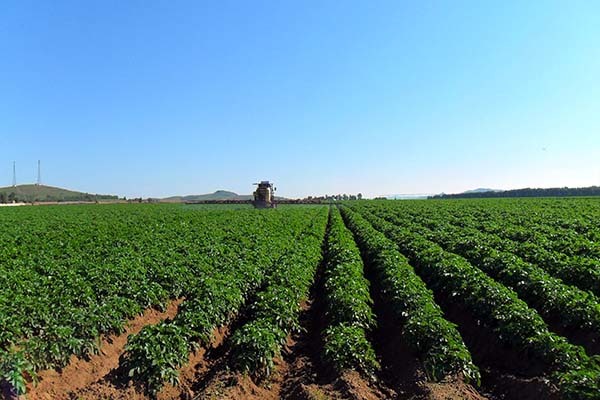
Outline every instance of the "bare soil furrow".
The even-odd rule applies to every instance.
[[[69,364],[61,370],[49,370],[38,372],[38,385],[30,383],[27,388],[27,399],[33,400],[40,399],[67,399],[72,397],[72,393],[79,391],[110,375],[119,365],[119,358],[123,351],[129,335],[136,334],[145,326],[155,324],[161,321],[175,316],[183,298],[170,301],[164,312],[151,308],[147,310],[141,315],[129,321],[126,326],[124,333],[117,335],[110,335],[102,338],[99,353],[85,358],[79,358],[73,355]]]

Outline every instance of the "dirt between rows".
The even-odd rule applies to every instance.
[[[56,399],[69,399],[72,393],[95,383],[110,374],[110,372],[117,368],[119,361],[119,357],[123,352],[128,336],[139,332],[144,326],[155,324],[165,319],[174,317],[183,299],[178,299],[169,302],[164,313],[154,309],[148,309],[141,315],[129,321],[123,334],[106,336],[101,339],[99,354],[91,355],[87,360],[72,356],[68,365],[61,370],[46,370],[38,373],[38,384],[28,383],[26,399],[31,400],[41,399],[45,400]]]
[[[229,325],[214,330],[212,344],[189,355],[189,361],[180,371],[180,384],[175,387],[167,384],[156,398],[160,400],[177,399],[189,400],[202,399],[226,399],[272,400],[279,399],[326,400],[348,399],[357,400],[396,399],[432,400],[482,400],[487,399],[457,377],[441,383],[428,382],[420,364],[401,344],[391,321],[380,320],[380,335],[374,339],[378,353],[382,355],[382,372],[372,380],[367,380],[355,371],[347,371],[338,375],[323,365],[321,354],[322,344],[321,333],[325,323],[321,291],[319,286],[322,279],[318,276],[309,300],[303,303],[299,322],[304,329],[289,336],[280,356],[275,360],[276,370],[268,380],[257,382],[247,375],[231,370],[231,334],[245,320],[243,315]],[[91,356],[88,360],[73,357],[70,364],[60,371],[44,371],[39,374],[40,380],[37,386],[29,385],[27,399],[88,400],[106,399],[125,400],[146,400],[152,398],[145,393],[143,388],[128,380],[118,368],[119,359],[129,335],[137,333],[146,325],[155,324],[176,315],[181,299],[170,303],[164,313],[151,309],[129,322],[123,335],[113,335],[103,339],[99,354]]]

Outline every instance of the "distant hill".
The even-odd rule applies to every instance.
[[[52,202],[75,201],[115,200],[117,200],[119,196],[110,195],[90,194],[51,186],[28,184],[23,185],[18,185],[14,187],[4,187],[0,188],[0,203],[4,203],[21,202]]]
[[[441,194],[428,197],[432,199],[473,198],[500,198],[523,197],[561,197],[584,196],[600,196],[600,186],[590,186],[592,187],[572,188],[565,187],[561,188],[530,188],[496,191],[471,191],[455,194]]]
[[[169,197],[161,199],[161,201],[166,202],[183,202],[200,201],[223,200],[249,200],[254,197],[251,195],[240,195],[234,192],[223,190],[218,190],[213,193],[196,195],[176,196]]]

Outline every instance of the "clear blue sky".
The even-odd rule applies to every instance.
[[[204,193],[223,188],[249,194],[256,179],[274,179],[282,196],[360,192],[371,197],[379,194],[456,192],[477,187],[505,188],[600,185],[600,1],[470,1],[237,1],[3,1],[0,16],[0,186],[12,184],[12,160],[17,162],[18,183],[36,181],[36,159],[42,159],[43,183],[85,191],[143,197]]]

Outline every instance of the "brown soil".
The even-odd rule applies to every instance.
[[[391,397],[360,376],[357,372],[349,371],[339,376],[328,370],[321,364],[321,354],[322,344],[321,333],[324,327],[324,312],[321,293],[322,275],[322,268],[319,269],[308,300],[301,304],[300,324],[303,329],[288,336],[286,344],[282,350],[282,355],[275,360],[275,371],[266,381],[258,382],[248,375],[238,373],[229,370],[230,343],[225,342],[222,349],[213,352],[212,365],[208,370],[197,374],[194,399],[247,399],[253,400],[266,399],[290,399],[313,400],[337,399],[374,400]]]
[[[567,338],[572,343],[584,347],[586,351],[589,355],[600,355],[600,332],[596,331],[592,328],[580,327],[577,330],[572,327],[564,327],[559,317],[549,318],[544,316],[544,320],[548,325],[551,331],[559,335]]]
[[[366,276],[371,283],[370,289],[377,321],[377,326],[373,333],[372,341],[382,368],[377,378],[380,382],[380,386],[386,394],[385,398],[424,400],[483,400],[488,399],[470,385],[466,384],[460,376],[448,377],[445,381],[436,383],[428,380],[426,373],[421,362],[402,341],[401,334],[401,322],[397,320],[389,305],[380,296],[381,291],[373,269],[366,263]]]
[[[275,359],[275,369],[272,375],[266,380],[258,382],[246,374],[236,372],[229,370],[231,349],[231,343],[225,342],[221,348],[217,348],[208,358],[211,365],[208,370],[203,373],[198,373],[195,388],[195,399],[249,399],[249,400],[290,398],[309,399],[344,399],[334,388],[317,383],[318,374],[309,355],[308,345],[314,337],[313,321],[314,313],[313,302],[308,301],[303,303],[300,321],[306,331],[288,336],[286,344],[282,350],[282,356]]]
[[[69,364],[60,371],[52,370],[41,371],[38,375],[39,381],[36,386],[29,382],[27,389],[27,400],[45,399],[66,399],[70,397],[70,393],[76,392],[102,379],[118,366],[120,356],[123,351],[129,335],[137,333],[146,325],[150,325],[175,316],[179,305],[184,299],[178,299],[170,302],[164,312],[153,309],[148,309],[141,315],[128,322],[124,334],[112,335],[102,338],[99,354],[91,355],[87,360],[72,356]]]
[[[481,394],[470,385],[466,384],[460,377],[451,377],[443,382],[437,383],[431,382],[427,382],[423,384],[428,393],[427,398],[433,400],[457,400],[461,399],[468,400],[482,400],[487,398]]]
[[[466,384],[460,376],[450,377],[441,382],[432,382],[428,379],[422,364],[403,343],[400,334],[400,325],[390,314],[386,307],[380,307],[378,317],[378,328],[375,333],[374,342],[377,352],[381,357],[382,370],[379,377],[383,386],[388,388],[388,393],[393,393],[388,398],[423,400],[483,400],[488,399],[470,385]]]
[[[529,378],[516,376],[487,369],[482,369],[482,380],[486,381],[486,386],[497,398],[504,399],[535,400],[543,399],[546,400],[557,400],[561,399],[560,393],[556,387],[543,378],[539,377],[533,377]]]
[[[473,358],[474,363],[480,367],[482,375],[482,390],[492,398],[512,400],[536,399],[554,399],[558,397],[556,388],[547,380],[543,378],[546,367],[543,363],[526,353],[518,351],[501,342],[489,327],[485,326],[468,311],[456,303],[448,299],[440,293],[436,293],[436,301],[444,310],[446,318],[456,324]]]
[[[321,333],[325,326],[321,276],[319,272],[309,300],[302,304],[300,320],[303,331],[289,336],[280,357],[275,360],[275,373],[268,379],[259,383],[247,375],[230,370],[231,341],[229,334],[246,321],[244,312],[229,325],[215,330],[213,343],[207,348],[202,348],[189,355],[189,363],[180,369],[180,385],[175,387],[168,385],[158,394],[157,399],[226,399],[272,400],[279,399],[324,400],[350,399],[357,400],[398,399],[429,400],[486,400],[484,396],[457,376],[438,383],[428,381],[421,363],[401,341],[399,323],[378,297],[376,285],[372,286],[378,325],[371,338],[383,369],[372,380],[367,380],[355,371],[347,371],[340,375],[328,369],[322,362],[321,351],[323,346]],[[170,303],[165,313],[149,310],[129,323],[124,334],[103,339],[100,353],[84,360],[73,357],[70,364],[61,371],[43,371],[37,388],[30,385],[27,399],[65,399],[78,400],[113,399],[149,400],[143,388],[126,379],[118,369],[119,358],[123,351],[128,335],[139,332],[145,326],[175,316],[181,299]],[[542,367],[526,357],[502,346],[489,331],[478,324],[469,313],[442,298],[437,300],[443,306],[449,319],[457,323],[477,365],[484,367],[482,371],[483,390],[493,399],[558,399],[556,389],[537,375]]]
[[[291,399],[314,400],[336,399],[375,400],[388,397],[371,387],[357,372],[350,371],[337,378],[327,379],[329,374],[319,369],[308,354],[311,334],[296,333],[288,337],[286,345],[282,351],[282,356],[275,359],[275,371],[267,380],[259,382],[247,375],[228,370],[230,349],[225,350],[213,363],[213,367],[203,373],[198,373],[197,378],[196,390],[194,399],[219,399],[232,400],[237,399],[260,400]],[[309,313],[310,305],[306,302],[304,312]]]
[[[160,400],[179,399],[192,399],[194,395],[192,387],[197,375],[207,370],[207,362],[205,359],[210,349],[221,345],[224,339],[228,334],[228,327],[223,327],[213,331],[213,341],[209,349],[201,348],[190,354],[188,363],[179,370],[180,385],[174,386],[168,384],[157,394],[156,399]],[[136,400],[146,400],[152,398],[145,393],[144,388],[137,386],[133,381],[124,381],[117,370],[113,370],[92,384],[76,392],[71,393],[70,399],[76,400],[91,400],[100,399],[123,400],[131,399]]]
[[[302,305],[302,311],[300,315],[300,323],[304,330],[300,333],[294,333],[288,341],[288,345],[284,356],[289,366],[289,371],[281,392],[281,398],[290,399],[340,399],[347,398],[357,400],[375,400],[388,397],[354,370],[339,375],[327,368],[322,361],[322,351],[324,344],[322,338],[322,333],[326,327],[325,309],[323,291],[323,264],[316,273],[315,282],[311,288],[310,299]]]

